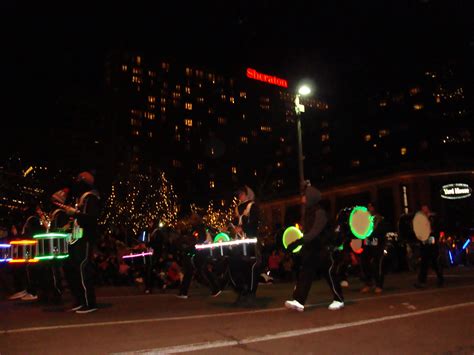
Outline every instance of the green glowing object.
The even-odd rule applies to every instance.
[[[60,259],[64,259],[69,257],[69,255],[49,255],[47,256],[36,257],[33,259],[40,260],[47,260]]]
[[[303,233],[297,228],[293,226],[290,226],[284,231],[282,239],[283,245],[287,250],[288,245],[297,240],[303,237]],[[292,253],[297,253],[302,249],[302,245],[300,245],[294,249]]]
[[[48,233],[44,234],[38,234],[32,237],[35,239],[55,239],[59,238],[62,239],[67,238],[71,235],[70,234],[60,233]]]
[[[374,227],[374,218],[367,209],[366,207],[360,206],[355,206],[352,211],[349,218],[349,224],[352,234],[359,239],[365,239],[371,235],[373,231]]]
[[[223,242],[227,242],[231,240],[229,236],[225,233],[223,232],[219,232],[214,238],[214,243]]]

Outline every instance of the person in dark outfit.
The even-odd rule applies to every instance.
[[[436,218],[434,213],[432,213],[427,205],[422,205],[421,212],[430,220],[431,232],[427,242],[420,242],[420,255],[421,259],[417,282],[413,285],[417,288],[422,288],[426,287],[426,283],[429,265],[431,265],[437,276],[437,286],[441,288],[444,284],[444,279],[442,265],[440,261],[441,257],[439,247],[439,233],[438,226],[436,222]]]
[[[178,298],[187,299],[190,286],[194,275],[198,279],[207,284],[210,288],[212,297],[216,297],[221,293],[216,276],[214,274],[211,270],[206,256],[200,253],[196,253],[195,244],[201,244],[205,242],[212,242],[206,231],[206,228],[200,215],[193,213],[190,218],[190,227],[185,236],[185,248],[182,252],[182,264],[184,271],[184,276],[179,291]]]
[[[229,260],[229,274],[231,282],[238,295],[235,304],[239,306],[255,306],[256,298],[256,293],[258,285],[260,271],[261,259],[260,251],[258,243],[255,246],[255,255],[249,255],[245,256],[241,252],[233,250]],[[255,202],[255,195],[252,189],[247,186],[242,186],[237,192],[239,202],[235,210],[235,219],[234,223],[237,239],[254,238],[258,237],[259,215],[258,207]]]
[[[291,252],[300,245],[302,244],[300,269],[297,282],[293,294],[293,300],[287,300],[284,307],[302,312],[303,311],[315,274],[318,269],[321,271],[329,286],[333,295],[333,301],[329,306],[329,310],[337,310],[344,307],[344,302],[340,282],[337,278],[336,264],[334,256],[337,248],[338,241],[332,239],[331,227],[328,222],[328,217],[326,212],[319,204],[321,197],[320,191],[311,186],[307,186],[302,201],[305,205],[304,232],[303,237],[290,244],[287,249]]]
[[[374,292],[378,294],[382,293],[384,281],[384,264],[383,264],[385,252],[384,253],[386,237],[385,236],[388,230],[383,216],[382,216],[377,212],[373,203],[368,203],[368,210],[374,218],[374,229],[370,237],[366,238],[364,241],[364,249],[361,255],[361,264],[365,285],[361,290],[362,293],[366,293],[370,291],[375,283]]]
[[[97,190],[94,187],[94,176],[89,172],[86,171],[79,174],[76,179],[72,191],[76,203],[76,207],[69,206],[65,209],[66,213],[74,218],[78,228],[79,234],[74,236],[69,248],[69,257],[64,266],[65,275],[76,303],[71,310],[80,314],[93,312],[97,310],[94,282],[94,270],[91,257],[94,246],[97,240],[97,221],[100,209],[100,197]]]

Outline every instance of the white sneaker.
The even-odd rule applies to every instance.
[[[71,312],[75,312],[85,307],[84,305],[79,305],[74,307],[68,310]]]
[[[348,281],[344,280],[340,282],[341,287],[345,287],[345,288],[349,287],[349,285]]]
[[[297,301],[295,300],[289,301],[288,299],[285,303],[285,307],[289,309],[293,309],[299,311],[299,312],[303,312],[304,310],[304,306]]]
[[[8,299],[11,300],[19,299],[25,296],[26,294],[27,296],[27,291],[25,290],[21,290],[23,291],[20,291],[10,296]]]
[[[180,294],[176,295],[177,298],[184,299],[188,299],[188,296],[186,295],[181,295]]]
[[[37,300],[38,298],[38,296],[27,293],[27,294],[22,297],[21,296],[21,300],[26,301],[30,301]]]
[[[97,311],[99,309],[96,307],[84,307],[74,312],[77,314],[85,314]]]
[[[341,302],[335,300],[329,305],[328,309],[331,310],[338,310],[343,308],[345,303]]]
[[[222,292],[222,290],[220,290],[214,294],[211,295],[211,297],[218,297]]]

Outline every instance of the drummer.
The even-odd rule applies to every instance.
[[[421,212],[429,219],[431,230],[430,236],[426,242],[420,242],[420,255],[421,259],[417,282],[413,285],[417,288],[422,288],[426,287],[427,274],[429,265],[431,265],[437,276],[437,286],[441,288],[444,284],[444,279],[442,265],[440,261],[439,236],[438,226],[436,222],[436,215],[430,209],[427,204],[421,206]]]

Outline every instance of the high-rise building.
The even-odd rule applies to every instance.
[[[233,76],[172,61],[161,60],[143,55],[122,53],[109,56],[107,63],[106,83],[107,91],[107,115],[117,143],[117,157],[124,171],[145,172],[152,167],[164,170],[185,200],[195,201],[213,199],[228,199],[239,184],[247,184],[266,198],[298,190],[296,132],[294,102],[295,95],[288,87],[288,82],[274,75],[268,75],[244,68]],[[312,98],[303,101],[308,113],[328,111],[328,104]]]

